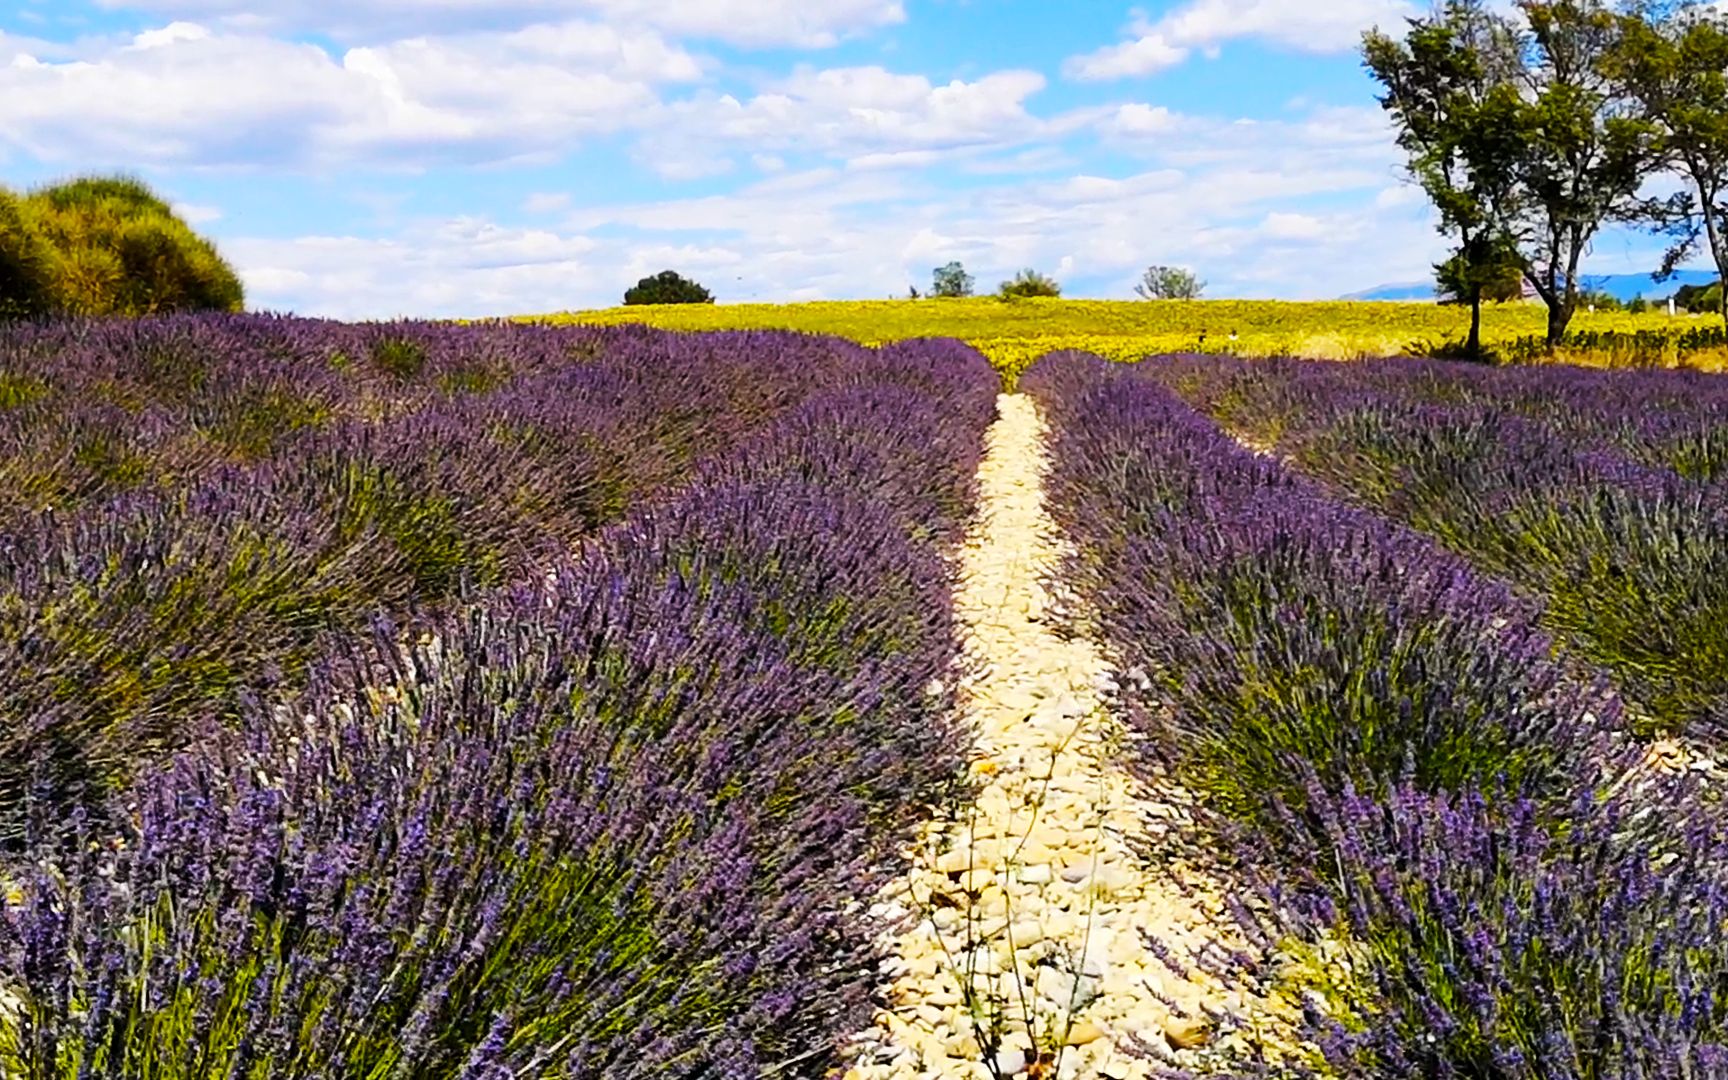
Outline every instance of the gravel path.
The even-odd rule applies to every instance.
[[[1152,1071],[1146,1048],[1169,1054],[1207,1042],[1200,1006],[1241,1007],[1234,996],[1172,971],[1149,949],[1145,934],[1155,935],[1184,968],[1183,952],[1207,937],[1208,914],[1221,910],[1214,889],[1177,887],[1168,872],[1149,873],[1141,851],[1184,819],[1176,805],[1149,797],[1124,771],[1126,732],[1105,706],[1113,675],[1094,643],[1058,636],[1043,581],[1062,556],[1042,495],[1045,431],[1031,399],[1004,394],[980,472],[981,509],[963,554],[964,572],[957,601],[975,676],[963,690],[974,728],[976,801],[952,820],[932,822],[907,875],[885,892],[872,910],[892,926],[878,1025],[858,1041],[849,1078],[950,1077],[1145,1077]]]

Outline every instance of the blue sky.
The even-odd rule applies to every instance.
[[[933,266],[960,258],[985,287],[1027,265],[1058,276],[1071,296],[1126,297],[1148,263],[1192,266],[1219,296],[1321,298],[1424,276],[1441,249],[1422,198],[1402,181],[1398,156],[1352,49],[1364,27],[1393,24],[1412,8],[1402,0],[1173,0],[1134,8],[1111,0],[226,0],[0,0],[0,182],[23,187],[74,172],[123,169],[145,176],[219,242],[244,275],[253,307],[342,317],[477,316],[611,305],[640,276],[671,266],[706,282],[722,301],[884,297],[927,286]],[[1605,272],[1650,268],[1650,243],[1616,233],[1599,242],[1590,268]]]

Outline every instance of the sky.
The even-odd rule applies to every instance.
[[[1364,28],[1395,27],[1415,8],[1404,0],[1173,0],[1130,7],[1113,0],[92,0],[0,0],[0,184],[26,188],[74,173],[125,171],[145,178],[218,244],[244,277],[250,308],[346,318],[489,316],[611,306],[640,277],[671,267],[706,284],[722,302],[882,298],[929,287],[933,267],[960,259],[984,289],[1028,266],[1059,278],[1069,296],[1127,299],[1145,266],[1171,263],[1196,270],[1214,297],[1332,298],[1385,283],[1423,280],[1444,248],[1422,194],[1411,186],[1355,49]],[[1617,232],[1600,239],[1587,267],[1602,273],[1653,269],[1655,243]]]

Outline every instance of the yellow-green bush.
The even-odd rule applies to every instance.
[[[46,187],[20,197],[0,189],[0,318],[61,313],[83,315],[142,315],[195,310],[239,311],[245,299],[239,278],[210,241],[198,235],[141,181],[122,177],[86,177]]]
[[[17,196],[0,188],[0,320],[27,316],[45,310],[50,306],[52,255],[40,233],[29,224],[25,207]]]

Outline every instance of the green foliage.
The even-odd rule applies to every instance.
[[[222,402],[209,421],[202,426],[204,436],[233,455],[246,459],[260,459],[272,452],[300,431],[321,426],[330,418],[329,410],[321,404],[296,394],[289,387],[262,383],[244,388],[233,399]]]
[[[1630,314],[1643,314],[1649,311],[1651,306],[1642,294],[1638,294],[1626,306],[1625,310]]]
[[[1722,285],[1719,280],[1703,286],[1683,285],[1675,293],[1674,300],[1677,307],[1688,312],[1716,311],[1721,309]]]
[[[1710,7],[1688,7],[1677,13],[1638,6],[1620,17],[1620,45],[1610,70],[1620,91],[1660,133],[1663,164],[1689,181],[1690,190],[1646,203],[1644,218],[1673,242],[1663,258],[1664,275],[1704,248],[1721,273],[1728,274],[1728,115],[1728,21]],[[1707,309],[1724,312],[1719,288]],[[1706,310],[1688,298],[1676,301],[1691,310]]]
[[[1464,305],[1479,302],[1512,302],[1522,298],[1524,277],[1514,253],[1502,246],[1497,249],[1473,243],[1468,251],[1460,251],[1435,267],[1440,303]]]
[[[705,304],[714,303],[714,298],[708,290],[699,284],[671,270],[667,270],[643,279],[625,293],[623,301],[624,305]]]
[[[1136,294],[1145,300],[1196,300],[1201,298],[1206,285],[1190,269],[1169,266],[1156,265],[1148,268],[1135,288]]]
[[[141,181],[128,178],[86,177],[46,187],[22,197],[0,190],[0,319],[57,313],[88,315],[142,315],[186,311],[240,311],[245,297],[238,277],[209,241],[200,237]]]
[[[372,343],[370,353],[371,363],[379,370],[400,379],[413,379],[423,371],[427,362],[427,355],[424,345],[406,338],[396,337],[383,337]]]
[[[21,200],[10,192],[0,189],[0,320],[26,317],[46,312],[52,308],[52,283],[55,271],[53,252],[33,225]]]
[[[952,261],[934,270],[931,296],[942,298],[960,298],[972,296],[974,292],[974,280],[959,261]]]
[[[1027,268],[1019,272],[1011,279],[1002,283],[998,289],[998,297],[1007,300],[1024,298],[1045,297],[1055,298],[1061,296],[1061,286],[1053,279],[1031,268]]]

